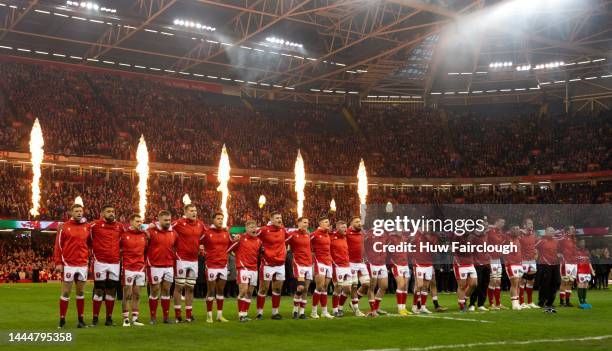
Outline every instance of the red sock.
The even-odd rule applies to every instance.
[[[149,298],[149,303],[150,313],[151,319],[156,319],[156,312],[158,304],[158,299],[154,299],[150,297]]]
[[[174,308],[175,315],[175,319],[177,319],[181,318],[182,310],[182,309],[181,305],[175,305]]]
[[[244,311],[243,309],[244,312],[248,312],[248,311],[250,307],[251,301],[250,299],[247,299],[245,300],[244,301],[243,307]]]
[[[413,298],[413,305],[417,305],[417,304],[420,300],[420,293],[416,292],[418,293],[414,293]]]
[[[65,318],[68,307],[69,302],[69,298],[60,297],[59,305],[60,309],[60,318]]]
[[[570,291],[566,291],[566,301],[569,302],[571,296],[571,292]]]
[[[524,287],[521,286],[519,289],[519,302],[521,305],[524,304]]]
[[[114,297],[107,295],[106,298],[105,302],[106,314],[107,317],[112,317],[115,300]]]
[[[351,300],[351,303],[354,305],[358,305],[359,303],[359,299],[355,298]]]
[[[214,301],[212,297],[207,297],[206,300],[207,312],[212,312],[213,310],[213,301]]]
[[[401,300],[402,302],[402,292],[398,291],[396,291],[396,302],[399,306],[400,305],[402,304]]]
[[[282,295],[273,293],[272,296],[272,308],[276,308],[275,309],[279,308],[281,299],[281,296]]]
[[[76,300],[77,310],[78,317],[83,317],[84,311],[84,296],[76,296]]]
[[[465,308],[465,300],[458,300],[459,309],[462,310]]]
[[[216,296],[216,299],[217,311],[222,311],[223,309],[224,300],[224,296]]]
[[[370,311],[374,311],[376,310],[375,306],[376,308],[376,300],[369,300]]]
[[[421,295],[421,304],[422,306],[426,306],[426,303],[428,294],[422,292]]]
[[[320,298],[320,296],[321,296],[319,292],[315,290],[315,292],[313,294],[312,303],[313,307],[314,307],[318,306]]]
[[[262,296],[258,294],[257,297],[256,306],[257,304],[257,309],[260,310],[264,308],[265,302],[265,296]]]
[[[238,297],[240,298],[237,298],[237,302],[238,312],[243,312],[243,306],[244,302],[243,302],[242,298]]]
[[[170,301],[170,299],[171,298],[162,296],[161,301],[162,310],[164,319],[168,319],[169,315]]]
[[[341,294],[339,298],[339,304],[340,306],[344,306],[345,303],[348,297],[347,295]]]
[[[527,285],[525,289],[527,294],[527,303],[529,304],[533,303],[532,297],[533,295],[533,286]]]
[[[491,305],[493,305],[494,293],[495,289],[490,287],[487,289],[487,293],[490,306]]]
[[[501,303],[501,291],[500,287],[496,287],[494,293],[496,305],[500,305]]]
[[[339,296],[335,294],[333,294],[332,299],[332,308],[334,308],[334,309],[338,307],[339,303]]]
[[[327,306],[328,297],[326,292],[320,294],[320,300],[321,306],[322,308],[326,308]]]
[[[374,304],[374,305],[375,310],[378,310],[380,308],[380,304],[381,300],[380,298],[376,298]]]
[[[94,295],[92,305],[92,313],[93,317],[98,317],[101,307],[103,299],[103,297],[99,297],[96,295]]]
[[[560,292],[559,295],[561,303],[564,303],[565,297],[565,292]]]
[[[186,319],[191,319],[192,317],[192,306],[186,306],[185,309],[186,315]]]
[[[402,304],[404,304],[405,305],[407,301],[408,296],[408,292],[406,291],[404,291],[403,294]]]
[[[295,307],[299,307],[300,303],[300,297],[299,299],[298,295],[294,295],[293,302],[293,306]]]

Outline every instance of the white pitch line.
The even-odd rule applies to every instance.
[[[486,320],[473,319],[465,318],[451,317],[441,316],[421,315],[417,315],[414,317],[425,318],[444,319],[448,320],[467,321],[472,322],[489,323],[493,323],[492,321]]]
[[[602,336],[597,336],[578,338],[550,339],[539,339],[520,341],[504,341],[486,342],[462,344],[434,345],[423,347],[407,348],[369,349],[364,351],[424,351],[448,349],[465,348],[492,346],[519,345],[523,345],[547,343],[579,342],[583,341],[602,340],[612,338],[612,335],[600,335]]]

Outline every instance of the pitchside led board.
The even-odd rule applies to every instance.
[[[386,239],[380,240],[365,241],[365,253],[372,259],[379,261],[385,257],[387,264],[393,256],[388,254],[402,250],[414,255],[429,251],[434,264],[448,264],[453,262],[453,255],[462,252],[493,251],[506,255],[517,249],[507,241],[499,245],[469,245],[470,239],[475,234],[486,232],[499,219],[503,219],[502,233],[508,233],[515,225],[524,233],[524,221],[528,218],[533,221],[533,230],[538,237],[543,235],[548,227],[555,237],[561,236],[571,227],[575,228],[576,241],[587,238],[585,245],[590,249],[600,247],[609,247],[612,242],[612,204],[570,204],[566,205],[520,204],[459,204],[421,205],[391,204],[368,204],[362,207],[362,220],[365,231],[372,238],[380,237]],[[436,245],[421,245],[416,243],[415,237],[420,232],[434,233]],[[459,236],[467,236],[459,243],[452,244]],[[398,240],[387,240],[393,236],[403,236]]]

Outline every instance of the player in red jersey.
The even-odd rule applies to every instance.
[[[87,280],[88,268],[88,260],[90,247],[90,225],[83,216],[83,205],[75,204],[70,208],[71,218],[58,228],[58,232],[56,236],[54,251],[54,261],[56,271],[62,273],[61,295],[59,304],[60,308],[60,317],[59,328],[64,328],[66,323],[65,318],[73,282],[75,282],[76,288],[76,300],[78,319],[78,328],[86,328],[87,326],[83,320],[84,306],[84,288]]]
[[[522,258],[523,276],[519,290],[519,301],[522,308],[540,308],[537,304],[533,303],[533,290],[537,269],[537,265],[536,261],[537,255],[535,246],[537,239],[534,228],[533,221],[531,218],[525,218],[523,225],[523,233],[520,238]],[[527,303],[524,302],[524,291],[527,296]]]
[[[132,325],[139,326],[143,325],[139,320],[139,311],[140,293],[141,287],[145,285],[146,280],[145,275],[145,253],[147,242],[146,234],[141,228],[143,221],[142,217],[138,214],[132,214],[129,218],[130,225],[122,234],[120,238],[120,244],[122,267],[122,274],[123,295],[122,306],[123,326],[128,327]],[[130,321],[130,308],[132,313],[131,324]]]
[[[371,282],[368,292],[368,300],[370,307],[370,311],[365,315],[369,317],[375,317],[388,313],[379,308],[388,285],[388,272],[386,264],[387,260],[386,253],[379,251],[388,243],[388,235],[384,232],[380,234],[369,233],[364,236],[364,246]]]
[[[489,252],[490,260],[490,264],[491,272],[488,290],[489,308],[493,310],[506,309],[508,308],[501,304],[501,282],[502,274],[501,253],[497,252]],[[502,231],[506,221],[502,218],[497,218],[492,226],[486,231],[487,241],[487,245],[502,245],[505,239]]]
[[[412,310],[413,313],[423,313],[427,314],[432,313],[426,308],[426,304],[429,287],[434,275],[432,254],[427,250],[426,245],[435,245],[439,242],[436,234],[429,232],[425,233],[418,231],[413,238],[413,242],[416,246],[414,255],[413,255],[415,278],[414,296]]]
[[[577,244],[576,257],[578,277],[578,281],[577,290],[580,304],[578,308],[585,309],[591,309],[593,306],[586,301],[589,284],[592,275],[595,275],[595,271],[594,271],[590,261],[590,255],[588,251],[585,246],[585,240],[580,240]]]
[[[509,233],[506,234],[505,244],[513,244],[517,249],[505,255],[504,260],[506,273],[511,283],[510,291],[511,301],[511,308],[514,310],[520,310],[522,309],[519,298],[519,286],[524,273],[522,263],[521,234],[521,228],[517,225],[511,227]]]
[[[327,288],[331,280],[333,274],[331,253],[330,248],[331,243],[330,234],[331,223],[327,217],[323,217],[319,219],[319,227],[311,234],[311,244],[314,256],[314,275],[316,287],[313,296],[311,318],[318,320],[319,316],[317,312],[319,303],[322,311],[321,316],[329,319],[335,318],[327,311]]]
[[[175,278],[174,299],[175,321],[178,323],[182,321],[182,292],[184,288],[185,310],[185,321],[189,323],[194,320],[192,313],[193,295],[194,288],[199,273],[198,260],[200,240],[206,228],[203,222],[197,219],[197,207],[193,204],[184,205],[184,213],[183,217],[175,221],[172,225],[177,234],[177,259],[175,265]]]
[[[396,293],[396,299],[399,315],[406,316],[412,314],[406,308],[406,304],[408,292],[408,286],[410,279],[409,259],[407,252],[398,250],[390,253],[390,261],[393,275],[397,284]],[[410,234],[405,232],[392,232],[389,237],[389,245],[396,247],[402,247],[410,241]]]
[[[360,217],[357,216],[350,219],[349,227],[346,234],[347,242],[349,250],[349,259],[352,276],[351,299],[351,306],[355,316],[361,317],[365,315],[359,310],[359,299],[363,296],[367,296],[370,282],[370,278],[368,270],[363,257],[364,244],[363,237],[362,226]]]
[[[257,285],[258,281],[257,263],[262,243],[257,230],[257,223],[253,220],[249,220],[245,222],[245,233],[241,235],[236,241],[234,241],[227,252],[234,252],[236,257],[237,278],[239,285],[239,295],[237,299],[239,320],[241,322],[245,322],[249,321],[248,314],[252,296]]]
[[[217,212],[212,217],[213,223],[203,234],[201,241],[204,246],[206,267],[207,287],[207,295],[206,299],[207,313],[207,323],[213,323],[213,302],[216,298],[217,312],[216,320],[219,322],[228,322],[223,316],[224,290],[226,284],[228,273],[228,257],[227,252],[232,243],[232,239],[227,229],[222,227],[224,217],[223,213]]]
[[[101,218],[92,222],[90,228],[90,233],[92,244],[92,254],[94,278],[93,317],[92,326],[98,326],[98,317],[101,307],[103,301],[105,301],[106,313],[106,317],[105,326],[113,326],[112,317],[116,293],[116,286],[120,278],[120,251],[119,244],[121,235],[124,231],[124,226],[120,223],[116,221],[115,208],[110,205],[103,205],[101,212]]]
[[[304,311],[307,302],[306,298],[307,290],[313,278],[312,263],[313,265],[310,241],[310,234],[308,231],[309,219],[301,216],[297,221],[298,229],[289,233],[289,237],[287,238],[287,242],[293,255],[293,274],[297,281],[297,287],[294,296],[293,319],[306,319]]]
[[[470,297],[477,285],[477,273],[474,264],[474,260],[473,253],[463,250],[460,248],[454,252],[453,267],[455,277],[457,284],[457,293],[459,310],[462,312],[467,312],[466,302]],[[472,235],[468,233],[465,233],[461,235],[454,233],[451,240],[460,246],[471,244]]]
[[[156,324],[158,300],[161,297],[162,310],[164,323],[169,323],[170,294],[170,290],[174,277],[174,264],[176,257],[176,245],[177,235],[171,225],[171,215],[169,211],[163,210],[158,213],[157,220],[159,221],[152,227],[147,230],[148,241],[148,245],[146,253],[148,280],[150,289],[149,301],[150,315],[150,324]]]
[[[351,294],[352,275],[350,267],[349,252],[346,236],[347,228],[346,222],[339,220],[336,224],[336,230],[330,234],[330,251],[332,259],[333,269],[333,275],[332,279],[334,286],[334,290],[332,300],[332,311],[334,317],[344,317],[343,307],[346,300]]]
[[[263,310],[268,289],[272,286],[272,319],[278,320],[283,319],[279,312],[282,286],[285,278],[286,243],[287,233],[284,227],[281,213],[272,211],[269,225],[260,228],[259,234],[262,241],[263,251],[263,255],[260,268],[260,283],[257,299],[257,319],[263,319]]]
[[[561,262],[560,269],[561,283],[559,292],[560,298],[559,306],[574,307],[570,300],[572,289],[577,276],[576,249],[577,251],[575,234],[576,230],[574,226],[567,226],[561,236],[559,243],[559,248],[561,255]]]

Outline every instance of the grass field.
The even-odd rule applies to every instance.
[[[120,326],[76,329],[75,298],[71,298],[66,332],[72,332],[74,340],[71,344],[8,344],[8,332],[26,332],[57,331],[59,286],[55,283],[35,284],[0,285],[0,349],[12,350],[41,348],[45,350],[62,349],[97,350],[158,350],[190,348],[221,350],[253,349],[292,350],[300,349],[347,350],[385,349],[418,350],[456,349],[487,350],[612,350],[612,291],[589,291],[588,301],[595,307],[591,310],[580,310],[576,308],[559,308],[556,315],[545,314],[540,310],[482,312],[461,314],[456,312],[455,295],[440,294],[440,304],[450,307],[449,312],[427,316],[412,316],[406,317],[388,316],[375,319],[357,318],[350,316],[334,320],[290,320],[292,302],[286,297],[281,306],[286,319],[282,321],[266,320],[241,324],[236,321],[236,304],[234,299],[227,299],[224,313],[231,323],[204,324],[204,303],[201,299],[193,305],[197,320],[194,324],[164,325],[125,328]],[[390,312],[396,312],[394,295],[388,295],[383,302],[383,308]],[[148,323],[148,306],[145,299],[141,305],[142,320]],[[91,322],[91,301],[86,298],[85,317],[87,322]],[[121,322],[120,306],[116,304],[114,318],[116,324]],[[270,301],[266,302],[266,317],[269,317]],[[508,294],[502,296],[505,305],[509,305]],[[362,301],[362,310],[366,309],[367,301]],[[86,296],[92,296],[90,284]]]

